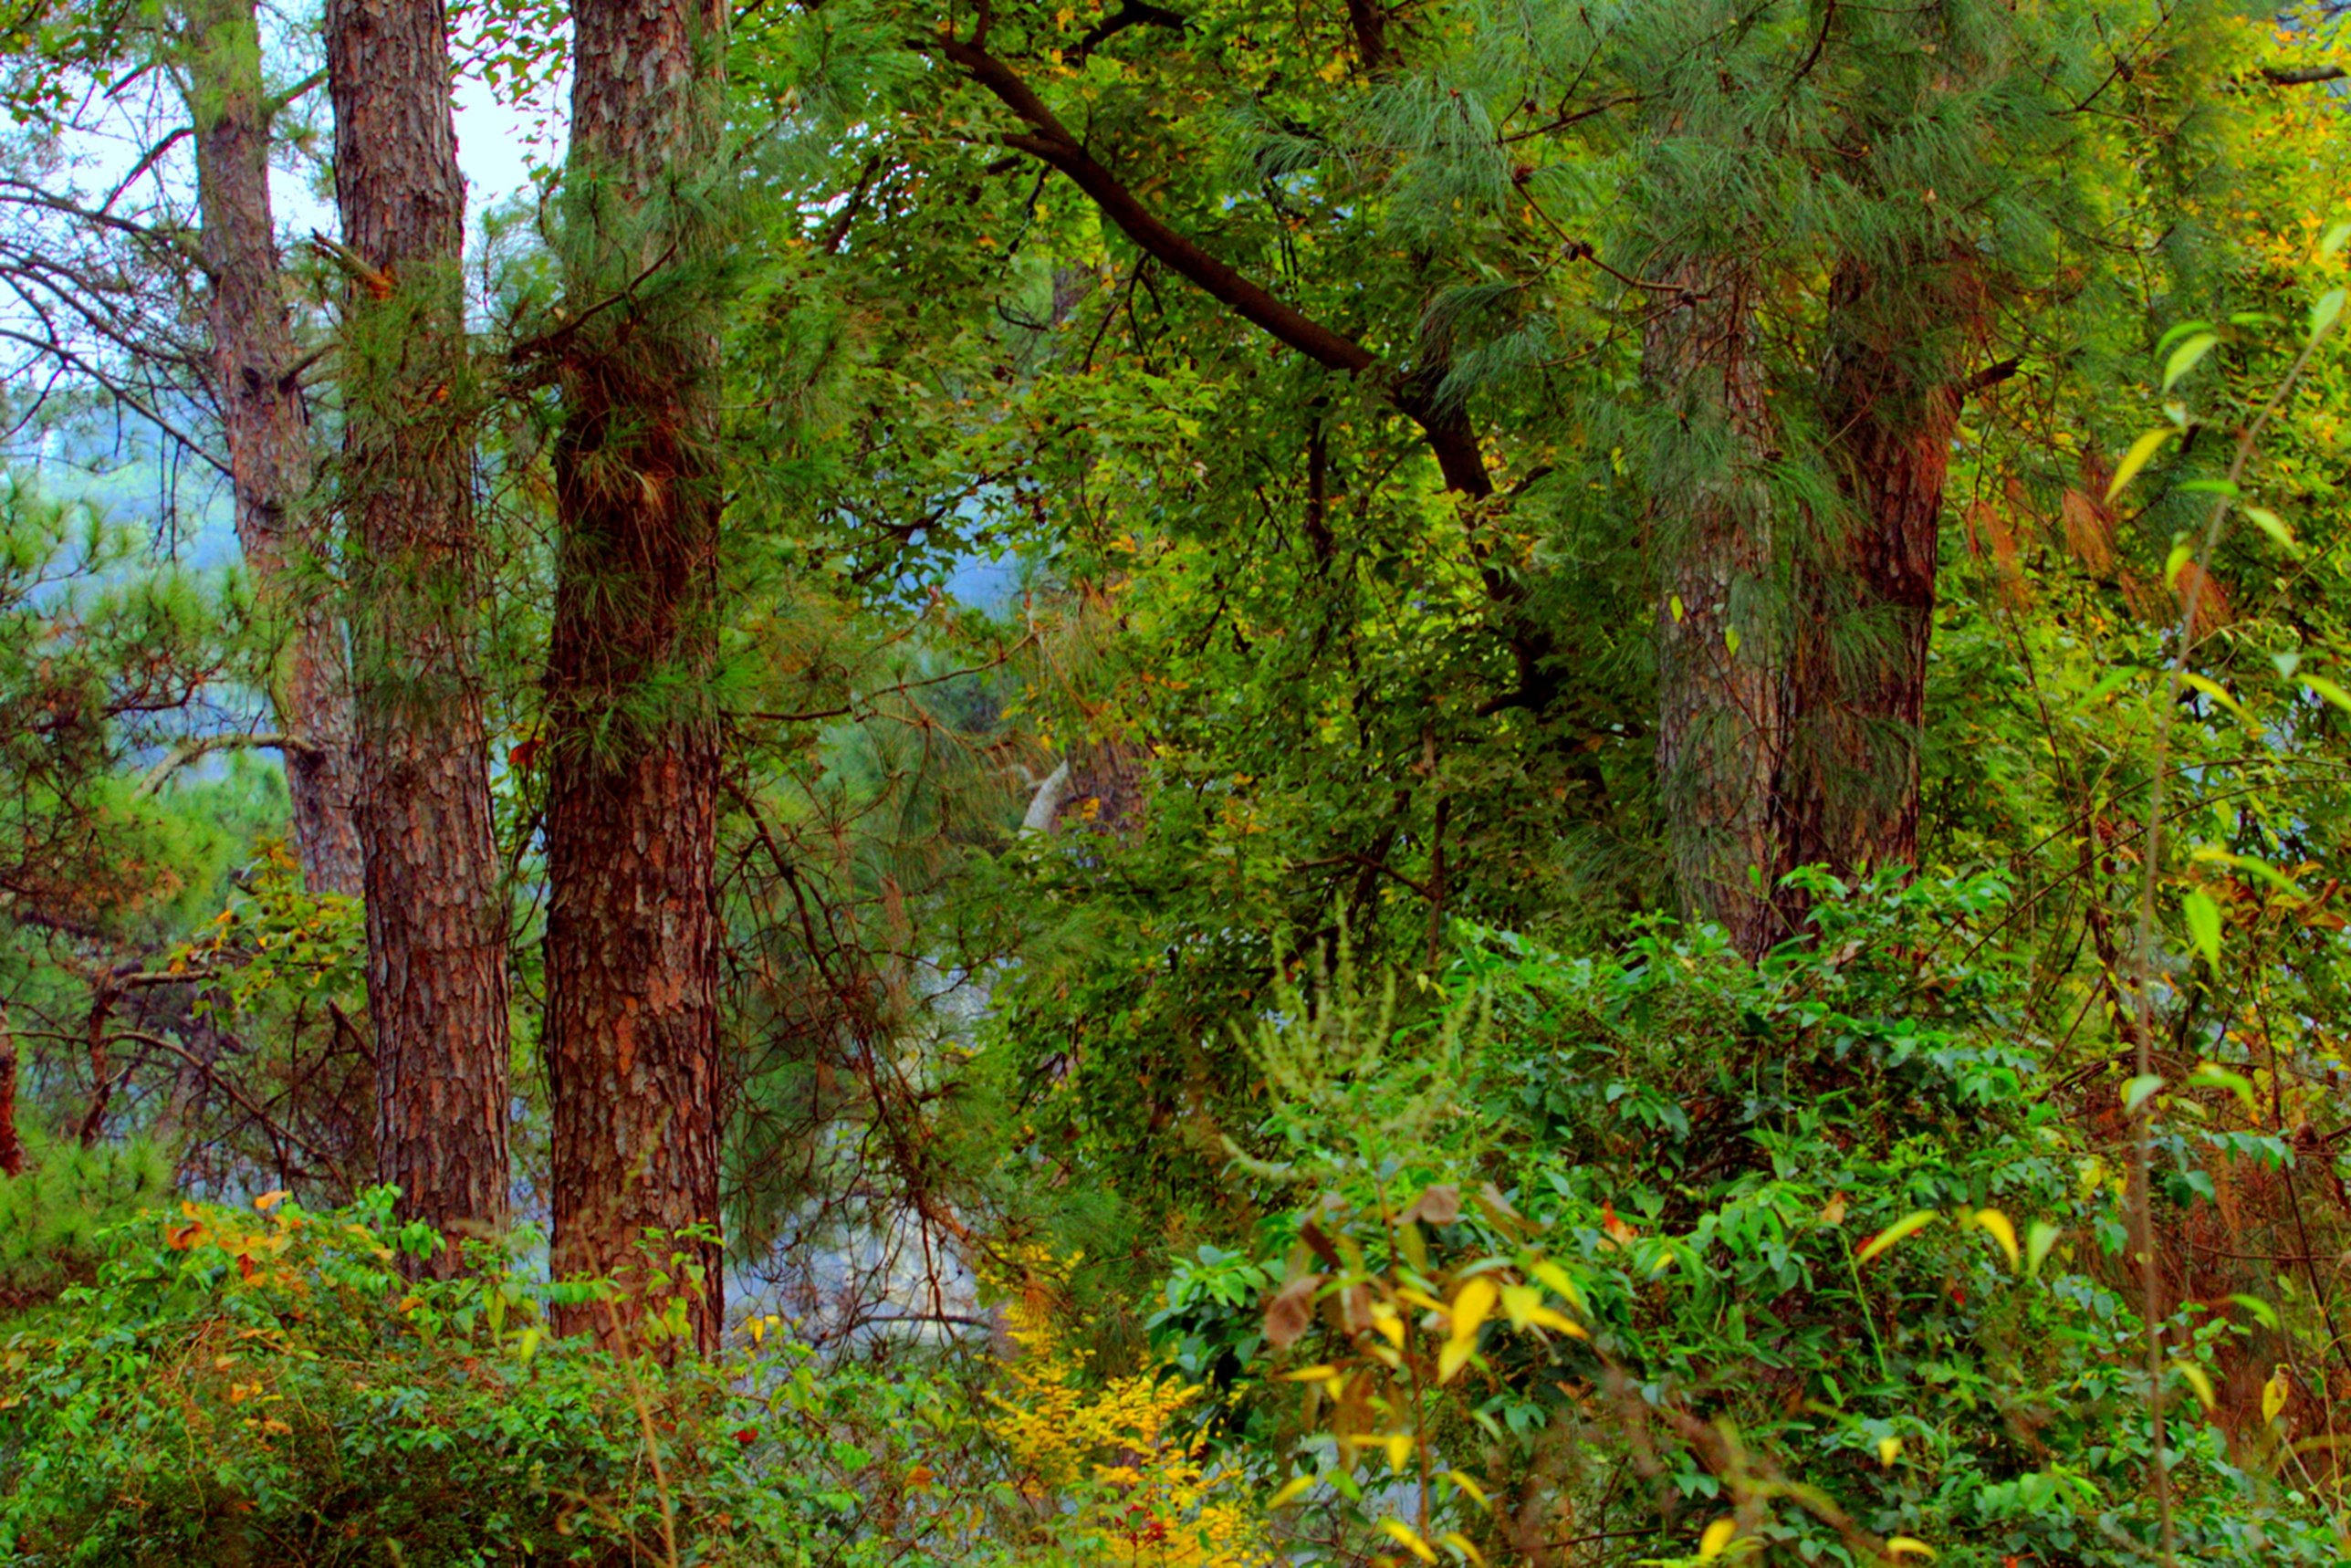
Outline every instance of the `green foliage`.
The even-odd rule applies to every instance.
[[[1801,1562],[1873,1562],[1898,1537],[1928,1542],[1945,1562],[2144,1563],[2156,1555],[2147,1402],[2115,1150],[2058,1113],[2016,971],[1968,955],[2007,903],[1996,879],[1850,890],[1822,883],[1821,939],[1750,967],[1704,935],[1652,925],[1610,956],[1570,958],[1508,934],[1472,933],[1447,977],[1447,1009],[1405,1031],[1348,985],[1290,1017],[1271,1131],[1311,1194],[1259,1228],[1256,1261],[1214,1253],[1176,1270],[1154,1333],[1179,1365],[1228,1364],[1243,1429],[1316,1481],[1306,1506],[1364,1530],[1397,1516],[1426,1541],[1463,1531],[1494,1558],[1535,1540],[1627,1531],[1698,1549],[1702,1526],[1724,1519],[1751,1549]],[[2182,1558],[2209,1563],[2335,1562],[2340,1528],[2292,1455],[2224,1411],[2199,1421],[2197,1404],[2276,1320],[2265,1304],[2185,1301],[2172,1317],[2175,1469]],[[1306,1363],[1305,1406],[1267,1375]],[[1449,1112],[1429,1125],[1430,1087],[1448,1083]],[[1490,1011],[1466,1054],[1444,1042]],[[1260,1334],[1290,1353],[1261,1359]]]
[[[171,1191],[171,1163],[158,1148],[145,1143],[111,1141],[92,1146],[50,1140],[35,1132],[26,1136],[26,1170],[15,1177],[0,1177],[0,1322],[34,1305],[49,1301],[67,1286],[89,1283],[107,1252],[107,1235],[139,1211],[157,1206]]]
[[[944,1469],[956,1427],[949,1385],[902,1375],[816,1369],[804,1348],[782,1342],[741,1363],[674,1369],[605,1356],[544,1335],[538,1293],[486,1255],[480,1272],[453,1283],[403,1280],[399,1255],[436,1255],[439,1239],[416,1226],[394,1229],[381,1191],[349,1211],[309,1213],[268,1194],[250,1211],[192,1205],[129,1220],[110,1235],[114,1255],[94,1284],[68,1291],[55,1312],[13,1333],[0,1356],[0,1556],[22,1564],[260,1563],[787,1563],[857,1562],[866,1490],[886,1479],[893,1491],[917,1450]]]

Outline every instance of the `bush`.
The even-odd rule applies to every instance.
[[[1154,1332],[1178,1365],[1237,1368],[1228,1425],[1289,1464],[1325,1539],[1502,1561],[1566,1541],[1637,1542],[1625,1560],[1759,1553],[1765,1562],[1855,1563],[1936,1552],[1941,1564],[2140,1564],[2161,1556],[2139,1302],[2125,1260],[2121,1152],[2056,1111],[2011,976],[1931,951],[1938,930],[1964,935],[2000,909],[1999,883],[1984,879],[1855,895],[1826,885],[1816,942],[1747,965],[1706,933],[1652,924],[1614,955],[1570,960],[1505,934],[1474,933],[1438,1015],[1418,1019],[1337,974],[1321,996],[1285,995],[1270,1012],[1255,1051],[1280,1097],[1249,1166],[1298,1193],[1247,1256],[1209,1250],[1175,1270]],[[2181,1300],[2165,1332],[2178,1562],[2336,1563],[2344,1548],[2309,1471],[2263,1416],[2239,1422],[2213,1396],[2223,1369],[2279,1320],[2265,1301]],[[2205,1184],[2182,1165],[2158,1172],[2158,1226],[2176,1228]]]
[[[1041,1309],[1008,1307],[1024,1355],[1011,1365],[936,1351],[827,1361],[755,1318],[731,1357],[667,1366],[549,1338],[541,1326],[547,1291],[482,1252],[470,1277],[446,1282],[405,1280],[399,1255],[437,1256],[441,1239],[421,1224],[394,1228],[382,1192],[347,1210],[311,1214],[273,1193],[249,1211],[193,1204],[136,1217],[105,1237],[110,1261],[0,1346],[0,1562],[16,1566],[514,1568],[559,1563],[802,1568],[1091,1563],[1110,1546],[1152,1568],[1257,1568],[1262,1523],[1235,1468],[1204,1466],[1177,1418],[1199,1391],[1134,1378],[1098,1388]]]
[[[317,1216],[265,1197],[255,1213],[185,1203],[176,1214],[147,1214],[114,1233],[117,1254],[90,1286],[69,1290],[37,1329],[17,1333],[0,1357],[0,1560],[21,1564],[408,1564],[787,1563],[771,1499],[754,1510],[731,1505],[758,1490],[747,1455],[764,1431],[717,1370],[692,1365],[670,1374],[547,1339],[532,1293],[496,1264],[457,1282],[407,1282],[396,1269],[395,1243],[426,1255],[440,1244],[421,1228],[392,1233],[384,1194],[354,1210]]]

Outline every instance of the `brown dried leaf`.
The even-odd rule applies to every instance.
[[[1435,1225],[1448,1225],[1458,1221],[1462,1211],[1458,1188],[1450,1183],[1427,1187],[1400,1218],[1407,1223],[1418,1222]]]
[[[1287,1349],[1303,1334],[1313,1320],[1313,1295],[1322,1281],[1323,1275],[1315,1273],[1290,1280],[1266,1307],[1264,1324],[1266,1338],[1275,1347]]]

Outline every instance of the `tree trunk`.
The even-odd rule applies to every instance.
[[[478,544],[465,411],[472,401],[462,321],[463,182],[455,158],[444,11],[439,0],[328,0],[326,28],[329,89],[335,104],[337,193],[352,287],[345,319],[343,495],[353,567],[353,661],[361,765],[360,824],[365,854],[369,998],[376,1041],[378,1176],[402,1189],[399,1212],[457,1235],[502,1229],[509,1208],[509,1053],[507,909],[491,823],[485,721],[474,634]],[[460,1262],[454,1246],[430,1266],[446,1274]]]
[[[1659,305],[1644,330],[1644,373],[1668,422],[1653,456],[1648,526],[1661,565],[1656,617],[1659,713],[1656,758],[1677,886],[1687,915],[1721,924],[1741,953],[1759,955],[1782,934],[1769,889],[1788,865],[1779,839],[1772,796],[1786,727],[1785,646],[1768,477],[1772,442],[1761,369],[1755,357],[1747,276],[1737,261],[1685,256],[1667,265],[1659,277],[1680,290]]]
[[[1962,258],[1886,271],[1849,258],[1836,267],[1831,286],[1822,408],[1843,509],[1824,538],[1796,564],[1798,613],[1791,679],[1792,719],[1781,793],[1792,864],[1823,863],[1840,875],[1915,865],[1917,855],[1921,741],[1942,498],[1961,394],[1938,329],[1973,321],[1974,271]],[[1783,902],[1783,915],[1801,917],[1801,901]]]
[[[16,1120],[19,1077],[19,1060],[16,1038],[5,1001],[0,1001],[0,1177],[12,1177],[22,1174],[26,1164]]]
[[[719,1160],[723,1087],[718,1043],[715,830],[719,744],[707,685],[716,653],[716,563],[721,502],[716,404],[719,369],[709,270],[720,257],[719,202],[702,184],[717,174],[726,5],[708,0],[576,0],[572,122],[560,255],[571,335],[560,367],[565,422],[555,450],[559,531],[555,612],[547,677],[549,768],[547,1060],[552,1097],[553,1267],[556,1277],[613,1277],[624,1289],[608,1307],[559,1308],[557,1327],[623,1349],[645,1349],[667,1301],[646,1299],[646,1233],[704,1228],[674,1247],[689,1267],[677,1284],[691,1340],[714,1352],[720,1334]]]
[[[188,69],[214,382],[229,458],[237,535],[263,601],[284,632],[284,648],[272,694],[281,729],[303,744],[285,750],[295,850],[310,893],[357,895],[362,888],[362,859],[354,811],[353,718],[340,629],[329,596],[293,579],[297,559],[315,553],[316,535],[302,521],[314,476],[308,414],[298,381],[267,182],[270,132],[254,0],[193,0],[188,14]]]

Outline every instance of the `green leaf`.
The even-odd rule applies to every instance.
[[[2314,675],[2300,676],[2302,685],[2331,704],[2347,712],[2351,712],[2351,693],[2346,693],[2343,687],[2329,680]]]
[[[2248,1113],[2258,1112],[2259,1103],[2253,1082],[2243,1074],[2215,1063],[2205,1062],[2184,1082],[2187,1087],[2214,1087],[2227,1089],[2235,1094]]]
[[[2210,334],[2211,324],[2198,320],[2176,324],[2160,336],[2155,347],[2156,355],[2162,355],[2168,347],[2184,337],[2199,334]]]
[[[2161,445],[2175,434],[2169,429],[2156,429],[2142,434],[2126,452],[2110,482],[2105,499],[2110,504],[2155,455]]]
[[[2265,1327],[2273,1330],[2280,1326],[2279,1315],[2271,1304],[2260,1297],[2243,1293],[2235,1293],[2226,1298],[2230,1302],[2241,1308]]]
[[[2217,974],[2220,967],[2221,925],[2219,906],[2211,897],[2199,889],[2187,892],[2182,900],[2182,910],[2190,935],[2210,968]]]
[[[2165,570],[2166,586],[2176,590],[2179,575],[2193,559],[2194,553],[2192,545],[2183,538],[2174,543],[2167,559]]]
[[[2311,308],[2308,341],[2314,345],[2330,329],[2341,315],[2346,301],[2346,290],[2337,287],[2323,296]]]
[[[1737,626],[1726,626],[1724,635],[1726,649],[1729,655],[1735,658],[1740,646],[1740,637]]]
[[[2259,528],[2278,546],[2291,554],[2299,555],[2300,551],[2291,531],[2278,515],[2267,508],[2249,507],[2243,508],[2245,517]]]
[[[2034,1221],[2029,1228],[2025,1249],[2027,1274],[2035,1276],[2063,1233],[2059,1228],[2046,1221]]]
[[[2124,1086],[2123,1098],[2125,1114],[2136,1114],[2147,1101],[2165,1086],[2165,1079],[2159,1074],[2149,1073],[2133,1076]]]
[[[2172,350],[2167,362],[2162,381],[2162,389],[2168,392],[2182,377],[2188,374],[2220,340],[2216,334],[2205,330],[2189,337]]]
[[[2319,247],[2319,254],[2322,258],[2331,258],[2342,250],[2346,241],[2351,239],[2351,223],[2338,223],[2328,229],[2322,238]]]
[[[2205,676],[2190,672],[2182,672],[2180,677],[2184,685],[2210,697],[2249,724],[2253,722],[2251,715],[2236,698],[2216,682]]]

